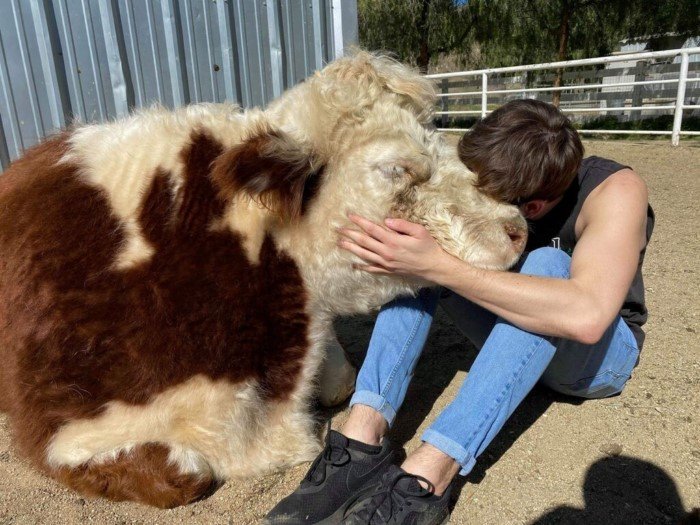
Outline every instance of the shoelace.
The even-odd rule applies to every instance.
[[[395,506],[398,507],[398,512],[403,511],[404,501],[407,506],[413,505],[410,501],[405,502],[406,498],[411,497],[429,497],[434,493],[435,487],[430,481],[421,476],[408,473],[401,473],[394,478],[389,485],[380,489],[372,495],[371,501],[367,507],[361,511],[362,517],[368,524],[372,523],[372,519],[378,512],[384,503],[388,498],[388,516],[380,516],[389,523],[394,514]],[[418,491],[412,490],[407,490],[398,486],[398,482],[405,478],[411,478],[424,483],[428,486],[427,493],[422,488]]]
[[[322,452],[313,462],[303,481],[305,483],[309,483],[315,486],[322,484],[325,480],[327,475],[327,466],[341,466],[350,461],[351,457],[345,446],[330,443],[331,427],[330,421],[328,422],[324,448]],[[315,474],[320,471],[322,472],[320,479],[315,479]],[[334,459],[334,451],[340,452],[339,457]]]

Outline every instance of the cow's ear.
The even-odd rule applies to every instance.
[[[283,220],[295,220],[302,216],[307,206],[319,188],[324,167],[315,155],[287,134],[279,130],[264,128],[253,133],[240,144],[229,149],[216,159],[212,167],[212,177],[221,197],[228,201],[241,193],[246,194],[279,216]]]

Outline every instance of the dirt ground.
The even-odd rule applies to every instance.
[[[586,141],[587,153],[609,157],[632,166],[648,181],[651,202],[657,213],[657,224],[644,268],[650,318],[641,362],[622,396],[604,400],[576,402],[537,387],[520,407],[468,477],[457,484],[452,524],[658,524],[674,523],[685,509],[700,506],[700,299],[700,245],[698,203],[700,199],[700,143],[673,148],[665,141],[642,142],[622,141]],[[96,523],[101,524],[255,524],[277,501],[295,488],[309,466],[305,465],[259,479],[228,482],[208,499],[183,508],[161,511],[134,504],[87,500],[35,472],[16,452],[9,439],[6,417],[0,415],[0,525]],[[443,316],[439,316],[398,421],[390,436],[398,448],[409,452],[419,445],[422,430],[454,396],[476,353]],[[372,316],[338,321],[339,338],[359,364],[372,328]],[[346,409],[319,413],[320,421],[330,416],[337,427],[348,413]]]

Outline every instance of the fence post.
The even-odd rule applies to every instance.
[[[482,98],[481,119],[485,118],[487,111],[487,103],[488,81],[488,76],[486,73],[482,73]]]
[[[448,93],[448,89],[449,83],[448,79],[442,79],[441,84],[441,93],[444,95]],[[441,102],[441,111],[446,112],[448,109],[448,96],[443,96]],[[448,115],[443,113],[441,116],[441,128],[447,128]]]
[[[633,89],[632,106],[643,107],[644,93],[645,85],[635,85]],[[641,60],[636,63],[634,82],[645,81],[646,79],[646,74],[647,60]],[[629,121],[635,121],[641,119],[642,113],[640,109],[631,111]]]
[[[674,116],[672,139],[672,146],[678,146],[679,144],[681,127],[682,126],[683,108],[685,97],[686,83],[689,61],[689,54],[687,53],[681,52],[681,63],[680,67],[678,87]]]

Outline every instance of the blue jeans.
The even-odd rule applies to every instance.
[[[370,406],[382,414],[390,426],[403,401],[416,364],[425,343],[438,301],[457,326],[480,350],[458,394],[424,433],[421,438],[456,460],[461,466],[461,474],[466,475],[473,468],[476,459],[494,438],[512,413],[539,380],[557,392],[584,398],[602,398],[621,392],[637,362],[639,353],[633,333],[619,316],[597,344],[588,345],[565,339],[544,336],[522,330],[453,292],[437,289],[425,289],[416,297],[398,299],[384,307],[377,318],[366,358],[358,375],[355,392],[350,403]],[[566,279],[569,275],[571,261],[567,253],[553,248],[541,248],[529,253],[519,269],[520,273]]]

